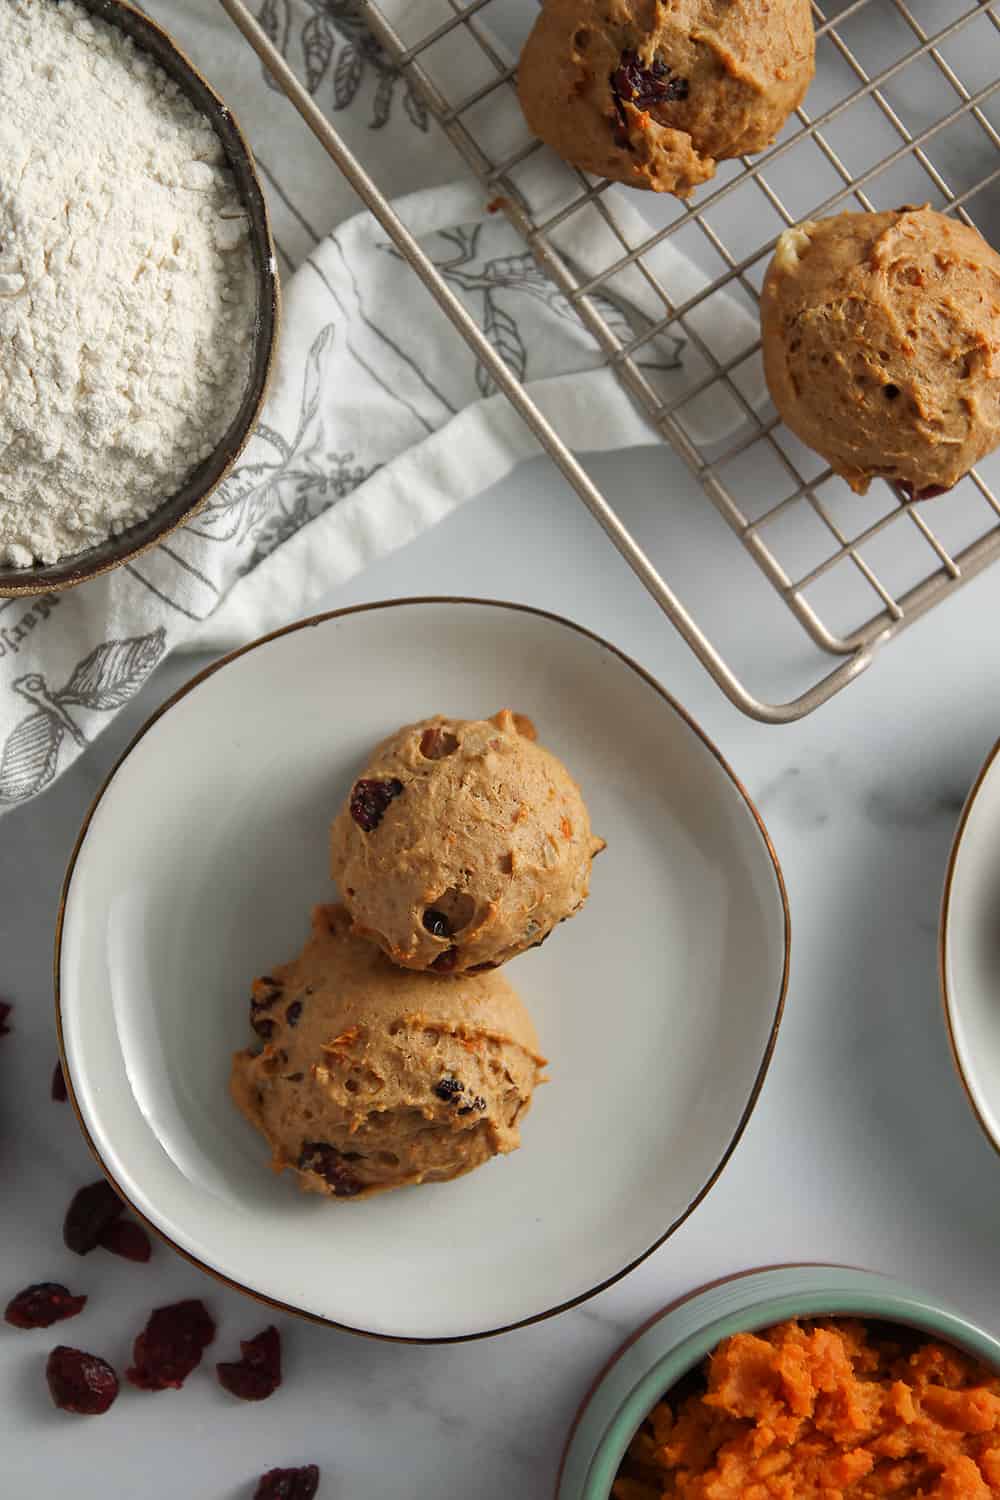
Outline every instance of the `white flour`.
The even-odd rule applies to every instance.
[[[247,381],[253,317],[252,265],[245,219],[216,134],[163,71],[114,27],[91,19],[80,6],[50,0],[0,0],[0,562],[16,566],[55,561],[135,524],[176,491],[195,465],[211,452],[237,412]]]

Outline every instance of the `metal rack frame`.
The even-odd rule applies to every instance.
[[[240,0],[222,0],[289,97],[662,609],[734,705],[755,719],[771,723],[791,722],[815,710],[868,667],[880,648],[1000,555],[1000,501],[980,470],[935,504],[913,506],[882,481],[873,487],[874,509],[858,499],[846,519],[836,511],[833,474],[796,446],[770,409],[761,412],[740,386],[739,375],[759,354],[759,341],[725,362],[716,357],[692,321],[692,314],[725,289],[737,288],[756,306],[755,272],[762,272],[783,227],[852,206],[876,208],[871,192],[879,177],[904,162],[919,163],[936,206],[972,224],[971,201],[1000,178],[1000,133],[982,107],[1000,88],[1000,75],[976,89],[969,88],[946,55],[948,44],[977,18],[983,18],[1000,51],[1000,0],[952,0],[950,19],[930,33],[915,14],[916,0],[883,0],[907,28],[913,44],[879,72],[867,72],[847,34],[848,24],[875,0],[852,0],[831,20],[814,0],[820,68],[830,56],[851,75],[851,89],[813,117],[804,106],[780,142],[755,159],[743,159],[701,190],[693,207],[676,206],[676,218],[633,244],[616,217],[608,183],[574,171],[574,192],[544,222],[534,220],[519,186],[518,173],[543,146],[533,141],[505,160],[492,160],[471,125],[472,114],[497,91],[516,89],[515,69],[486,29],[493,0],[446,0],[451,13],[431,33],[406,46],[376,0],[359,0],[376,40],[421,94],[429,110],[576,312],[625,388],[702,484],[705,492],[813,644],[836,663],[803,694],[783,704],[761,701],[743,684],[506,366],[368,176],[253,22]],[[657,247],[692,226],[722,271],[694,295],[676,304],[649,261]],[[778,163],[803,142],[811,142],[840,181],[836,190],[804,212],[791,213],[771,178]],[[460,27],[491,65],[490,82],[458,100],[446,98],[425,65],[429,52]],[[847,110],[868,100],[899,140],[895,148],[854,176],[829,136]],[[732,252],[711,213],[748,182],[760,192],[777,220],[777,232],[747,255]],[[660,396],[636,356],[663,333],[680,335],[707,363],[707,373],[673,400]],[[584,208],[597,211],[622,250],[605,268],[584,277],[552,243],[557,230]],[[973,121],[995,154],[996,165],[956,192],[927,147],[961,121]],[[929,62],[956,102],[915,132],[888,94],[907,69]],[[685,426],[683,408],[691,399],[717,390],[739,408],[742,426],[721,452],[707,452]],[[601,313],[617,275],[638,272],[663,314],[624,339]],[[862,580],[872,604],[849,629],[829,623],[814,597],[819,585],[828,588],[838,566]],[[891,531],[894,547],[917,534],[929,559],[920,576],[903,588],[893,588],[869,553]],[[752,513],[759,497],[737,495],[726,469],[764,451],[783,484],[766,509]],[[782,561],[771,530],[805,515],[820,527],[823,555],[799,570]],[[946,545],[940,520],[962,492],[982,509],[982,521],[960,546]]]

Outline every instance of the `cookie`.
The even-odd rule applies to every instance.
[[[491,720],[461,720],[437,716],[402,728],[377,748],[331,826],[331,871],[358,933],[378,944],[395,963],[411,968],[456,974],[498,965],[540,942],[587,899],[592,858],[605,844],[593,835],[581,791],[560,760],[537,743],[531,722],[504,709]]]
[[[342,1202],[406,1185],[451,1180],[520,1145],[519,1129],[544,1068],[533,1023],[519,998],[501,975],[490,973],[456,980],[412,973],[391,964],[374,946],[352,935],[350,918],[343,906],[319,906],[313,911],[311,935],[299,957],[254,982],[250,1021],[265,1046],[236,1053],[232,1064],[231,1093],[238,1107],[270,1144],[274,1169],[293,1171],[301,1188]]]
[[[802,102],[814,72],[815,41],[808,0],[573,0],[546,0],[521,55],[517,81],[523,111],[532,130],[568,161],[584,170],[638,187],[687,197],[716,171],[717,161],[760,151],[774,140],[790,113]]]
[[[875,476],[899,485],[911,499],[929,498],[951,487],[1000,442],[1000,257],[973,228],[925,207],[877,213],[848,213],[786,231],[780,239],[764,284],[761,304],[764,370],[773,400],[787,426],[860,494]]]

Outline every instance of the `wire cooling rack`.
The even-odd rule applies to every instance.
[[[667,196],[624,190],[565,167],[563,197],[534,212],[527,184],[547,148],[527,135],[512,151],[495,150],[491,122],[516,97],[515,58],[535,12],[521,0],[395,0],[357,0],[375,38],[411,85],[579,316],[604,358],[655,428],[686,462],[707,496],[788,610],[821,667],[805,691],[783,702],[767,702],[750,691],[489,343],[353,155],[246,17],[241,0],[222,0],[312,128],[666,614],[732,701],[752,718],[789,723],[813,711],[866,669],[883,646],[1000,555],[1000,463],[989,460],[945,497],[913,506],[882,480],[859,498],[785,429],[762,393],[757,297],[777,237],[787,225],[851,208],[873,210],[926,202],[975,226],[1000,245],[1000,0],[859,0],[813,4],[817,33],[817,74],[806,100],[774,146],[756,157],[725,164],[688,207]],[[567,248],[583,215],[601,216],[607,263],[582,270]],[[665,335],[684,339],[686,382],[667,396],[649,370]],[[664,269],[663,250],[673,245],[705,272],[702,284],[680,296]],[[434,60],[459,44],[475,57],[460,89],[445,90]],[[751,332],[742,347],[719,354],[710,329],[732,322],[735,307]],[[731,414],[725,442],[703,438],[696,415],[706,404]],[[640,286],[644,315],[609,321],[608,307],[627,308]],[[412,35],[415,16],[436,17],[424,34]]]

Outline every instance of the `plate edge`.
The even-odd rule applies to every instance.
[[[202,1272],[264,1305],[320,1325],[380,1341],[417,1345],[458,1344],[493,1337],[542,1322],[585,1302],[618,1282],[660,1248],[693,1213],[720,1179],[744,1133],[758,1101],[774,1053],[786,1003],[790,972],[791,918],[788,895],[781,864],[759,809],[725,757],[689,712],[644,666],[597,633],[563,615],[524,603],[468,596],[422,595],[372,601],[310,616],[273,630],[222,655],[197,672],[153,711],[118,756],[88,807],[69,857],[60,893],[55,925],[53,976],[57,1041],[68,1097],[87,1146],[103,1174],[136,1216],[173,1250]],[[710,753],[736,790],[753,819],[770,861],[783,916],[784,950],[778,997],[767,1042],[745,1105],[726,1148],[706,1182],[684,1210],[650,1246],[610,1277],[560,1304],[498,1327],[461,1334],[427,1337],[378,1332],[346,1324],[280,1301],[238,1282],[186,1250],[137,1208],[105,1163],[85,1121],[75,1093],[65,1046],[62,1019],[61,962],[64,925],[75,868],[98,807],[127,759],[165,714],[217,672],[254,650],[284,636],[334,620],[375,611],[425,605],[464,605],[527,614],[571,630],[616,656],[662,698]]]

